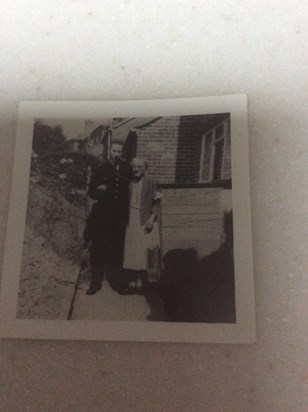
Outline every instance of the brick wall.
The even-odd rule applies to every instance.
[[[146,159],[149,164],[148,175],[154,178],[161,183],[198,183],[200,161],[201,139],[200,123],[199,116],[182,116],[180,117],[165,117],[160,119],[145,127],[138,130],[137,156]]]
[[[222,114],[220,115],[211,115],[207,116],[203,115],[164,117],[157,119],[147,126],[139,128],[137,132],[137,156],[143,158],[148,162],[149,166],[147,174],[160,183],[175,183],[180,184],[199,183],[200,158],[201,154],[202,135],[216,124],[228,118],[229,114]],[[231,152],[230,131],[229,129],[225,154],[224,165],[224,179],[231,179]]]
[[[156,180],[161,183],[174,183],[176,170],[179,129],[180,117],[164,117],[157,120],[151,124],[143,128],[138,129],[137,156],[145,159],[149,163],[149,168],[147,174]]]

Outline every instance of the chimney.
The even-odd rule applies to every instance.
[[[86,120],[85,123],[85,136],[88,137],[93,130],[94,128],[94,122],[91,120]]]

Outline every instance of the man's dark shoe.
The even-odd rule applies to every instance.
[[[87,290],[86,295],[93,295],[99,291],[101,289],[99,288],[95,288],[91,287]]]

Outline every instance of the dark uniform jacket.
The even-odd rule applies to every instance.
[[[89,187],[88,194],[90,198],[97,201],[93,206],[87,221],[86,231],[85,229],[85,240],[93,240],[109,234],[113,227],[125,229],[128,221],[129,205],[129,183],[131,175],[130,168],[128,164],[124,162],[120,162],[117,169],[110,161],[102,163],[94,172]],[[101,185],[106,185],[106,190],[102,191],[97,188]]]

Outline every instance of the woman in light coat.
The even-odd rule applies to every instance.
[[[128,286],[126,293],[131,294],[144,294],[147,283],[147,275],[149,272],[158,279],[160,268],[160,237],[158,221],[161,201],[161,194],[155,182],[150,178],[145,175],[147,164],[143,159],[138,158],[134,158],[131,163],[133,174],[133,178],[129,187],[130,198],[129,217],[129,222],[126,231],[124,250],[124,262],[123,267],[127,276]]]

